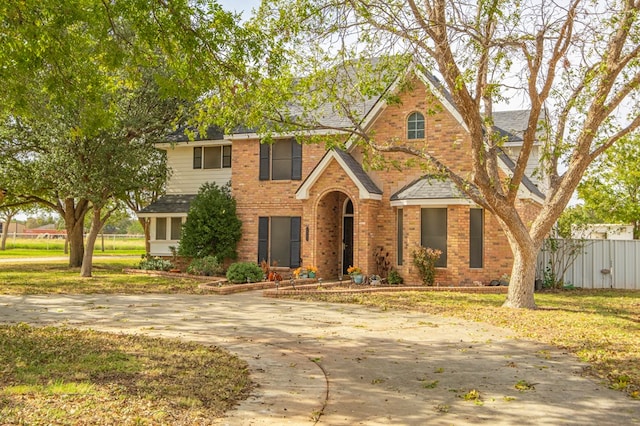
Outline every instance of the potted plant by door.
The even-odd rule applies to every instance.
[[[318,268],[312,265],[308,265],[310,266],[306,266],[307,273],[309,278],[316,278]]]
[[[347,270],[348,274],[350,275],[352,279],[355,284],[362,284],[364,280],[364,277],[360,268],[356,266],[350,266]]]

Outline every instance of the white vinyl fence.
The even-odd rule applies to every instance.
[[[567,263],[566,271],[562,274],[565,284],[571,284],[577,287],[592,289],[610,288],[619,289],[640,290],[640,240],[584,240],[583,248],[577,251],[573,263]],[[544,276],[544,270],[549,266],[549,262],[553,255],[550,250],[542,250],[538,257],[538,266],[537,276],[541,278]],[[570,244],[577,244],[578,240],[556,240],[560,250]],[[565,262],[570,255],[564,254]]]

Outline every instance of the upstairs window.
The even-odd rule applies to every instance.
[[[221,146],[215,146],[211,147],[204,147],[204,160],[203,169],[217,169],[221,168]]]
[[[294,139],[288,139],[284,140],[278,140],[271,144],[260,144],[260,163],[259,180],[301,180],[302,170],[302,146]]]
[[[231,168],[231,145],[225,145],[223,146],[194,147],[193,154],[193,169],[210,169]]]
[[[423,139],[425,136],[425,120],[424,115],[419,112],[414,112],[410,114],[407,120],[407,139]]]

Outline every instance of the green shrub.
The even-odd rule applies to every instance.
[[[149,255],[143,255],[138,267],[143,270],[147,270],[168,271],[174,268],[174,265],[170,261],[157,257],[153,257]]]
[[[263,271],[259,265],[253,262],[239,262],[231,265],[228,269],[226,276],[228,280],[233,283],[259,282],[263,280],[264,276]]]
[[[393,269],[389,272],[388,277],[388,283],[394,285],[403,283],[403,279],[398,272],[394,269]]]
[[[200,189],[195,199],[191,202],[189,212],[186,220],[182,227],[182,233],[179,248],[179,254],[186,257],[201,258],[208,256],[215,256],[221,263],[226,258],[234,259],[237,257],[236,246],[241,237],[241,223],[236,214],[236,202],[231,193],[229,185],[219,187],[214,183],[206,183]]]
[[[435,281],[435,264],[442,254],[441,250],[421,246],[413,251],[412,255],[414,264],[418,269],[424,285],[432,286]]]
[[[187,269],[187,273],[195,275],[212,276],[218,276],[223,274],[224,270],[223,266],[215,256],[206,256],[206,257],[194,259],[190,264]]]

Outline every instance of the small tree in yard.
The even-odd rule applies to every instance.
[[[206,183],[200,189],[198,194],[191,204],[187,219],[183,226],[179,249],[179,255],[184,256],[198,258],[206,256],[214,256],[221,262],[226,258],[237,258],[236,247],[241,235],[241,223],[236,214],[236,202],[232,196],[228,185],[220,187],[213,183]]]

